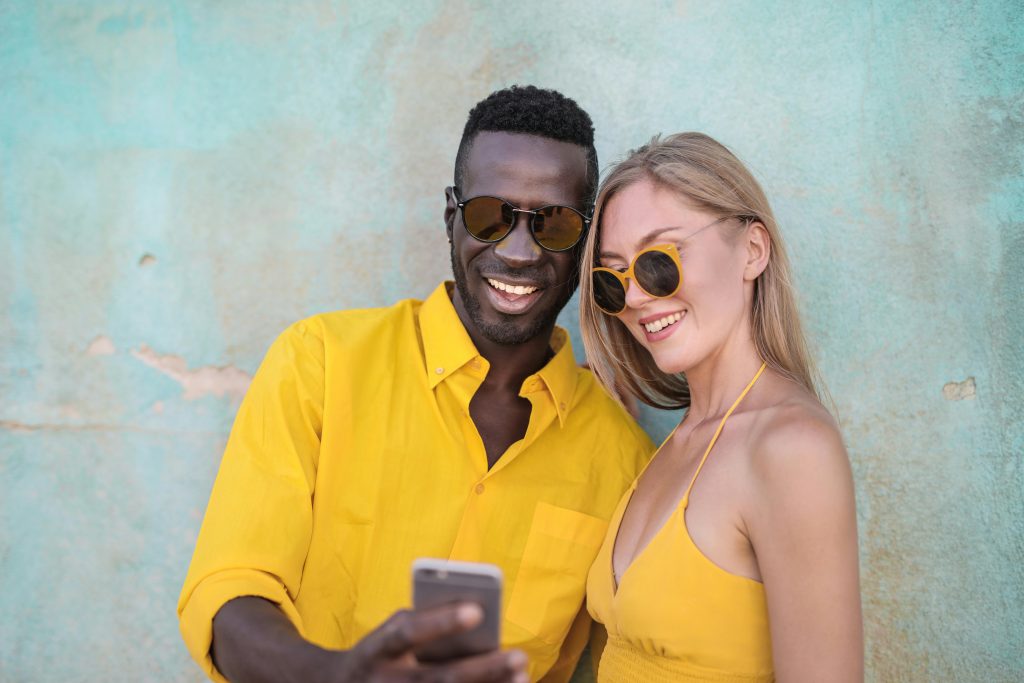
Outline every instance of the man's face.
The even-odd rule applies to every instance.
[[[452,245],[451,256],[456,285],[453,302],[464,324],[490,341],[504,345],[522,344],[540,334],[549,332],[558,314],[571,297],[577,284],[577,248],[562,253],[543,250],[530,234],[528,214],[518,213],[512,231],[498,243],[482,243],[467,233],[453,194],[449,188],[445,219]],[[482,195],[502,198],[518,208],[534,209],[549,205],[562,205],[583,211],[587,184],[587,162],[585,149],[578,145],[525,134],[482,131],[476,135],[466,160],[463,187],[459,187],[459,200],[464,201]]]

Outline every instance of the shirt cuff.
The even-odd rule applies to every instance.
[[[235,598],[247,596],[261,597],[278,605],[300,634],[304,637],[301,617],[281,582],[271,574],[251,569],[221,570],[208,576],[198,583],[187,599],[178,608],[180,630],[187,648],[193,658],[210,678],[218,683],[229,683],[216,669],[210,655],[213,634],[212,623],[214,617],[223,605]]]

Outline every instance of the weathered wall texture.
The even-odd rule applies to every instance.
[[[658,131],[703,130],[729,144],[756,169],[773,199],[791,247],[808,323],[843,420],[858,487],[869,680],[878,681],[1012,681],[1024,679],[1024,179],[1024,12],[1016,0],[965,3],[682,2],[619,3],[601,10],[582,0],[487,5],[468,2],[3,2],[0,17],[0,681],[198,681],[177,634],[173,607],[236,404],[271,339],[290,322],[315,312],[424,296],[449,270],[441,223],[442,195],[466,111],[497,86],[530,82],[558,88],[578,99],[595,117],[603,166]],[[648,414],[645,423],[660,436],[677,416]]]

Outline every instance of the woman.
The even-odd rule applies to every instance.
[[[864,677],[854,496],[851,472],[838,427],[821,402],[816,373],[805,344],[781,236],[764,193],[747,169],[722,145],[702,134],[685,133],[651,141],[613,169],[601,188],[583,262],[594,267],[581,288],[581,328],[592,368],[607,387],[619,387],[645,403],[662,408],[687,408],[686,414],[620,503],[588,579],[588,609],[607,629],[609,637],[598,670],[598,681],[860,681]]]

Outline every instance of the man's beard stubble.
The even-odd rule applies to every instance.
[[[506,346],[512,346],[526,343],[547,330],[552,329],[559,314],[571,297],[575,289],[574,285],[568,288],[563,300],[537,316],[525,327],[516,323],[517,316],[501,315],[503,320],[495,324],[488,323],[483,318],[479,301],[470,291],[465,271],[455,253],[455,245],[450,244],[450,256],[456,287],[464,307],[474,326],[485,338],[494,343]]]

